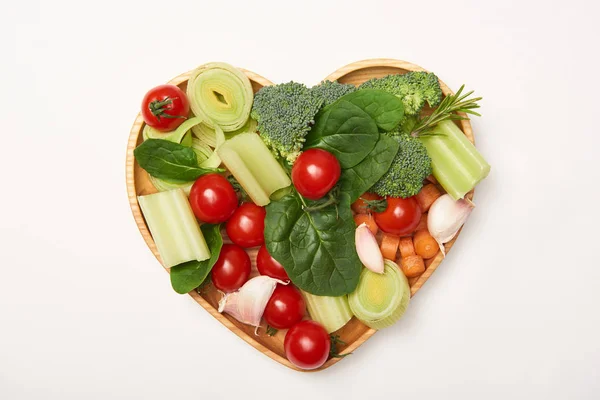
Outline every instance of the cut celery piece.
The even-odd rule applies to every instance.
[[[431,135],[424,136],[419,138],[425,146],[432,161],[433,174],[444,189],[456,200],[462,198],[489,174],[490,166],[464,134],[452,121],[443,121],[436,126]]]
[[[201,119],[197,117],[193,117],[186,120],[175,130],[167,132],[162,132],[145,124],[142,134],[143,140],[152,139],[162,139],[181,144],[187,146],[191,146],[192,140],[191,135],[186,135],[193,127],[201,123]]]
[[[210,252],[185,194],[180,188],[172,190],[144,196],[138,196],[139,203],[162,260],[165,267],[169,268],[182,263],[194,260],[201,261],[210,258]]]
[[[347,295],[336,297],[314,295],[307,292],[302,291],[310,315],[312,319],[322,324],[329,334],[341,328],[351,319],[353,315],[348,303]]]
[[[239,182],[255,204],[262,206],[269,204],[269,198],[274,192],[291,184],[291,180],[261,139],[256,133],[241,133],[226,141],[217,151],[224,164]]]
[[[262,187],[256,177],[252,174],[236,151],[223,145],[218,151],[218,153],[223,162],[231,173],[241,185],[254,203],[260,206],[264,206],[270,203],[269,195]]]

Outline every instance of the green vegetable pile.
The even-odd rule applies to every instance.
[[[453,121],[476,114],[478,98],[468,98],[473,92],[444,96],[436,75],[428,72],[411,72],[370,79],[358,87],[328,80],[310,88],[296,81],[264,87],[253,95],[252,84],[244,72],[225,63],[210,63],[197,68],[190,76],[186,95],[175,86],[163,85],[148,92],[142,111],[159,104],[164,107],[162,120],[146,112],[142,143],[134,151],[135,159],[158,191],[137,198],[164,265],[170,269],[171,285],[177,293],[187,293],[208,282],[227,294],[219,303],[219,312],[227,312],[239,321],[258,327],[277,282],[267,276],[250,279],[250,260],[241,248],[265,244],[258,254],[267,255],[266,268],[278,268],[302,292],[312,319],[322,324],[328,335],[338,330],[354,316],[374,330],[392,325],[403,315],[410,299],[409,277],[417,277],[425,271],[424,258],[431,260],[446,241],[431,237],[427,245],[434,253],[425,256],[414,243],[399,245],[401,235],[429,233],[427,229],[416,227],[426,210],[431,225],[438,198],[444,197],[448,210],[486,176],[490,167]],[[247,258],[245,277],[237,286],[218,286],[228,250],[236,250]],[[386,214],[412,215],[415,222],[395,231],[386,222]],[[237,237],[236,217],[254,221],[251,231],[252,242]],[[237,213],[251,204],[239,205],[234,189],[244,202],[252,202],[258,217]],[[292,326],[280,326],[267,318],[269,336]],[[422,190],[424,182],[432,173],[447,194],[441,195],[439,186],[430,184]],[[363,202],[377,202],[379,208],[368,214],[359,208]],[[407,269],[408,257],[417,257],[414,269]],[[176,94],[160,98],[158,92],[168,90]],[[213,205],[223,205],[230,210],[214,211]],[[383,241],[374,235],[378,230],[384,231]],[[220,235],[223,227],[232,245]],[[394,262],[399,247],[401,255],[399,265]],[[333,333],[331,342],[344,343]],[[399,203],[412,204],[411,208],[399,208]],[[208,202],[203,194],[216,197]],[[299,310],[298,322],[306,311]]]

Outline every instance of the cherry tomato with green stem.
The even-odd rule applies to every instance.
[[[174,85],[166,84],[155,87],[147,92],[143,99],[141,110],[143,118],[146,124],[162,132],[173,131],[187,119],[189,112],[189,102],[185,93],[178,87]]]
[[[378,213],[374,213],[375,221],[380,229],[387,233],[400,236],[410,235],[418,225],[422,215],[420,206],[414,196],[405,199],[389,197],[387,199],[387,207],[385,211]]]

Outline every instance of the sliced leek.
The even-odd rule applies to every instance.
[[[208,63],[197,68],[188,80],[187,93],[192,112],[203,120],[206,125],[212,128],[218,125],[226,132],[234,131],[244,126],[249,117],[253,99],[253,92],[251,84],[245,74],[238,69],[226,63]]]
[[[242,133],[228,140],[217,149],[217,153],[227,168],[240,184],[256,205],[263,206],[269,204],[271,194],[280,189],[289,186],[291,182],[289,177],[257,134],[253,133]]]
[[[191,135],[186,135],[193,127],[201,123],[201,119],[197,117],[193,117],[186,120],[175,130],[168,132],[162,132],[145,124],[142,134],[143,140],[152,139],[162,139],[181,144],[187,146],[191,146],[191,142],[192,138]]]
[[[137,196],[143,214],[165,267],[169,268],[182,263],[194,260],[201,261],[210,258],[210,252],[186,196],[182,190],[176,189],[144,196]]]
[[[337,297],[323,296],[318,296],[302,291],[310,315],[312,319],[322,324],[329,334],[336,331],[342,327],[351,319],[353,315],[348,303],[348,299],[346,295]]]
[[[385,268],[383,274],[375,273],[365,268],[362,272],[360,278],[359,283],[355,291],[348,296],[349,304],[352,311],[357,318],[366,325],[374,329],[380,329],[391,326],[400,319],[406,310],[410,299],[410,288],[407,279],[400,269],[397,264],[389,260],[385,260]]]
[[[219,126],[215,126],[215,151],[211,154],[209,158],[204,161],[200,163],[200,166],[204,168],[217,168],[221,163],[221,159],[217,151],[222,145],[225,141],[225,136],[223,130]]]
[[[194,136],[211,147],[216,147],[216,134],[215,129],[210,127],[203,123],[197,125],[192,128],[192,132]],[[256,132],[257,126],[258,124],[256,120],[249,118],[244,126],[239,129],[225,134],[226,138],[230,138],[237,135],[237,134],[249,132]]]

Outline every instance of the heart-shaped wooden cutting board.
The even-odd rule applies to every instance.
[[[222,314],[217,311],[217,303],[222,295],[210,284],[199,292],[193,291],[189,293],[202,307],[234,333],[258,350],[276,361],[290,368],[301,371],[286,359],[283,344],[286,331],[279,330],[274,336],[268,336],[263,329],[259,330],[259,334],[255,335],[253,327],[241,323],[227,314]],[[127,188],[130,205],[139,230],[150,249],[160,262],[160,256],[139,207],[137,196],[150,194],[156,192],[145,171],[135,162],[133,151],[142,141],[143,118],[139,113],[131,130],[127,148],[126,169]],[[406,62],[392,59],[371,59],[353,63],[337,70],[325,78],[325,80],[337,80],[341,83],[347,83],[358,85],[371,78],[377,78],[392,74],[405,73],[409,71],[425,71],[422,67]],[[351,353],[372,336],[377,331],[367,327],[354,318],[336,333],[346,344],[339,348],[341,354]],[[444,257],[439,251],[436,256],[426,261],[426,270],[421,276],[410,280],[411,292],[413,296],[439,266]],[[271,81],[255,73],[241,69],[251,81],[254,92],[267,85],[273,85]],[[169,83],[177,85],[185,91],[192,70],[173,79]],[[458,125],[470,141],[474,142],[471,126],[469,120],[456,121]],[[249,249],[249,253],[253,266],[252,276],[257,275],[255,260],[258,249]],[[316,371],[326,369],[343,358],[332,358]],[[444,83],[440,82],[444,95],[453,93]],[[450,250],[458,235],[454,239],[445,245],[446,251]],[[223,229],[223,235],[226,243],[230,242]],[[473,191],[466,196],[472,200]]]

